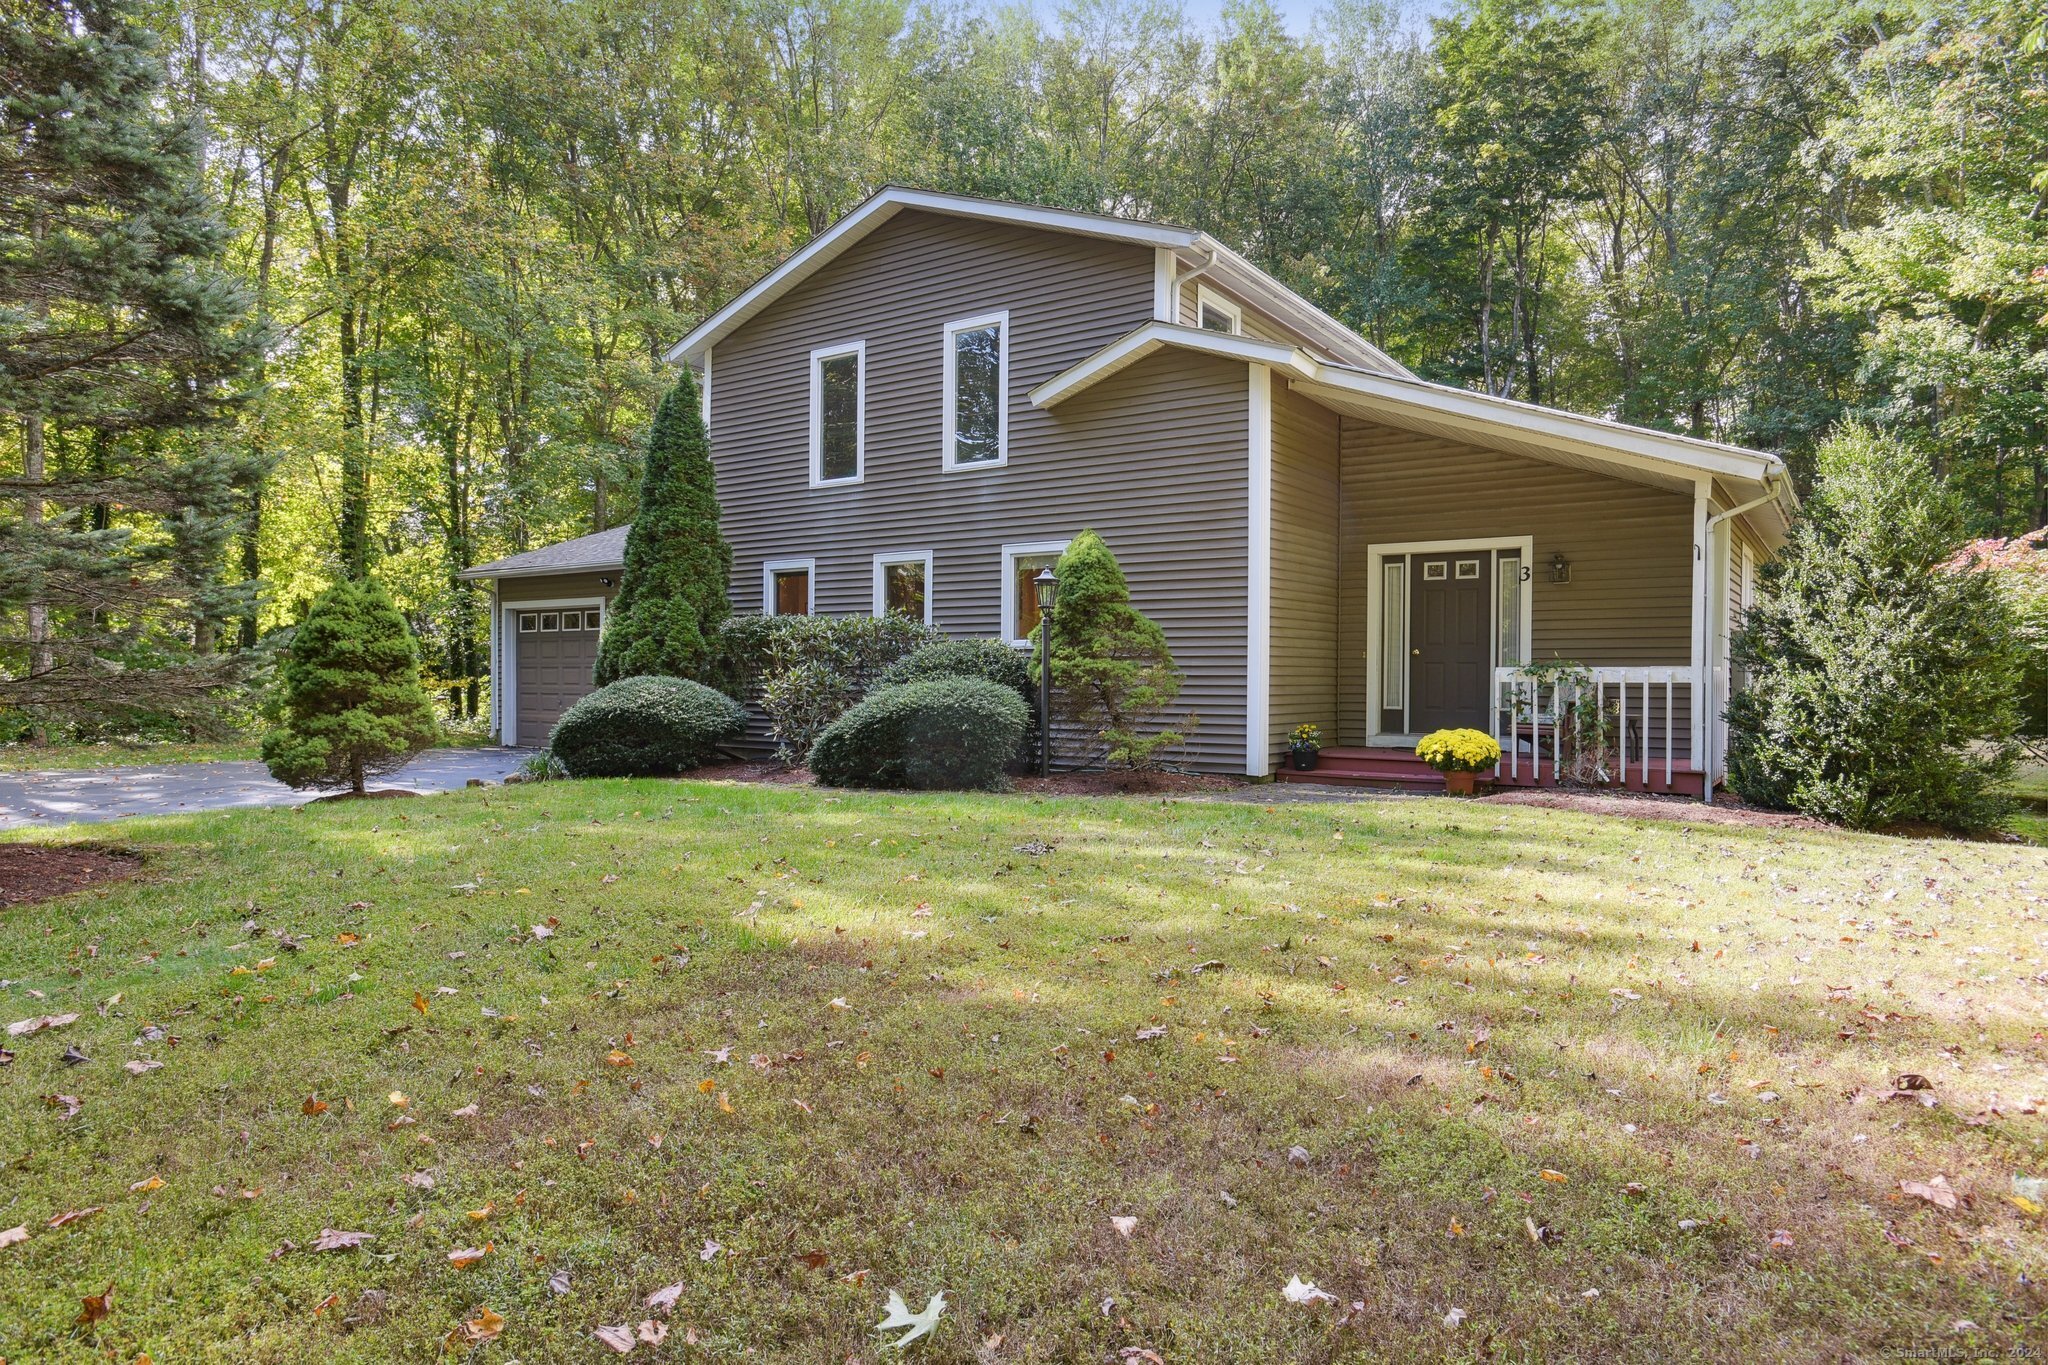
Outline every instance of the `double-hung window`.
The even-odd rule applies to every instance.
[[[864,342],[854,342],[812,350],[809,423],[810,483],[813,487],[860,482],[863,476],[864,442]]]
[[[949,471],[1001,466],[1007,461],[1008,318],[1006,310],[948,323],[944,330],[944,469]]]

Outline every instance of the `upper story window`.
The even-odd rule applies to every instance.
[[[950,470],[1000,466],[1007,461],[1008,317],[1006,310],[950,323],[945,327],[944,414],[944,468]]]
[[[1206,285],[1197,284],[1197,316],[1200,329],[1235,335],[1242,334],[1242,310],[1240,306],[1209,289]]]
[[[796,559],[768,560],[763,567],[763,613],[770,616],[805,615],[812,612],[812,589],[816,561],[806,558]]]
[[[859,482],[863,475],[864,435],[864,342],[815,349],[811,354],[811,390],[809,423],[810,483],[814,486]]]

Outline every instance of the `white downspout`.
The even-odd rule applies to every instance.
[[[1711,644],[1713,633],[1710,609],[1713,576],[1709,551],[1715,529],[1732,519],[1778,498],[1778,475],[1765,478],[1766,493],[1753,500],[1709,517],[1701,553],[1710,568],[1702,577],[1701,611],[1708,624],[1700,672],[1703,741],[1702,748],[1703,802],[1712,804],[1714,772],[1712,737],[1713,731],[1713,709]]]

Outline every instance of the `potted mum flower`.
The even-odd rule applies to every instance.
[[[1290,753],[1293,768],[1300,771],[1312,771],[1317,765],[1320,748],[1320,728],[1312,723],[1305,723],[1295,727],[1290,733]]]
[[[1499,745],[1490,735],[1468,728],[1435,731],[1418,742],[1415,753],[1427,764],[1445,776],[1447,792],[1452,795],[1469,796],[1475,791],[1475,774],[1496,767],[1502,754]]]

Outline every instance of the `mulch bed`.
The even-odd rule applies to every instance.
[[[1477,799],[1483,803],[1527,806],[1633,818],[1767,828],[1823,830],[1831,826],[1806,816],[1751,807],[1724,793],[1718,793],[1712,806],[1695,798],[1622,791],[1592,791],[1562,788],[1536,788],[1504,791]]]
[[[1029,795],[1168,795],[1195,794],[1233,789],[1247,785],[1243,780],[1217,776],[1169,772],[1130,772],[1076,771],[1044,777],[1024,776],[1012,778],[1012,791]],[[756,761],[707,765],[683,776],[692,780],[728,781],[783,785],[816,785],[808,768]]]
[[[20,906],[69,894],[96,883],[122,879],[137,873],[143,863],[140,857],[131,853],[86,845],[61,847],[26,844],[0,844],[0,908]]]

